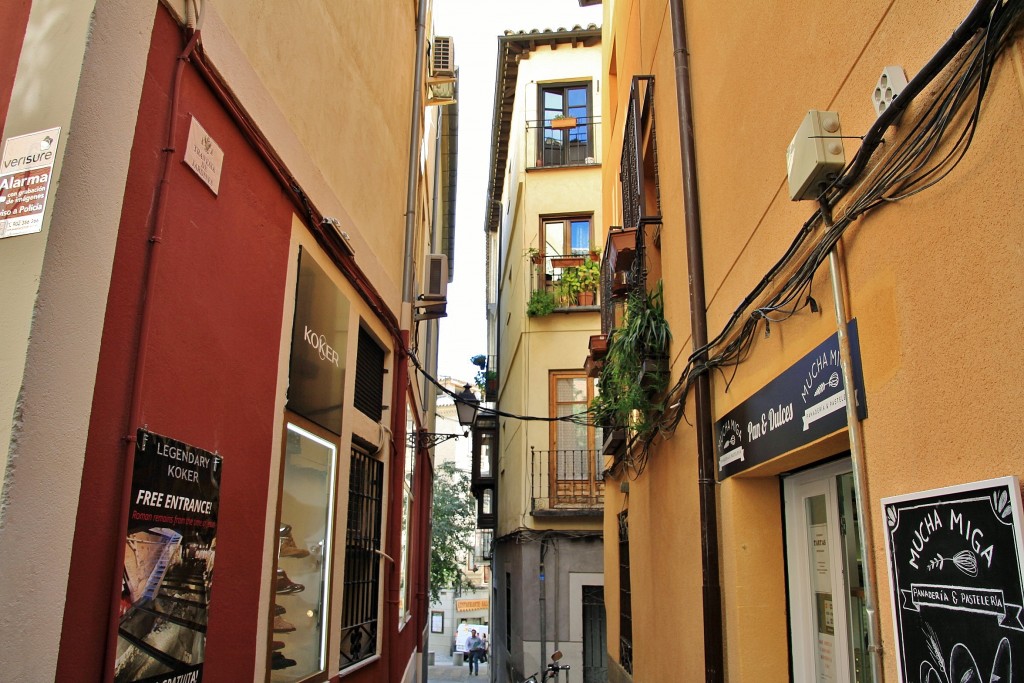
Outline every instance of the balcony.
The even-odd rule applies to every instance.
[[[598,516],[602,514],[604,499],[604,483],[601,477],[603,455],[597,450],[531,450],[531,513],[535,516]]]
[[[596,165],[600,163],[598,146],[601,134],[599,117],[577,117],[570,119],[527,122],[526,149],[527,168],[575,167]]]
[[[527,315],[544,315],[551,312],[599,311],[601,298],[600,285],[600,265],[589,252],[564,254],[545,254],[534,256],[531,262],[531,300]]]
[[[475,566],[480,566],[489,565],[493,557],[493,540],[494,534],[493,530],[478,529],[475,533],[473,553],[473,562]]]

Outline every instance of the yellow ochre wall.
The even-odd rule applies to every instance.
[[[879,500],[885,497],[1005,475],[1022,475],[1022,430],[1016,429],[1023,397],[1024,353],[1021,349],[1024,233],[1020,216],[1021,126],[1024,121],[1024,65],[1019,37],[997,62],[971,149],[945,180],[914,197],[872,211],[853,223],[843,239],[848,315],[857,319],[869,417],[863,422],[870,529],[886,681],[896,681],[891,605]],[[862,136],[876,120],[870,97],[884,65],[901,65],[912,79],[974,6],[963,1],[716,3],[685,0],[710,338],[715,336],[744,297],[780,257],[814,209],[813,203],[788,200],[785,150],[808,109],[838,111],[844,135]],[[607,482],[605,545],[609,653],[618,659],[618,548],[613,542],[618,511],[629,508],[634,661],[634,681],[695,681],[704,679],[700,546],[695,435],[683,421],[672,438],[653,449],[646,470],[637,478]],[[789,681],[780,474],[847,450],[848,437],[844,432],[720,483],[717,490],[727,681]],[[671,17],[668,0],[604,2],[605,89],[603,107],[607,158],[618,159],[631,75],[654,74],[663,227],[661,252],[667,313],[673,332],[673,382],[691,349]],[[720,418],[836,331],[827,266],[817,272],[812,293],[822,313],[804,310],[758,337],[726,393],[723,375],[712,377],[713,418]],[[604,166],[604,205],[609,224],[620,220],[616,163]],[[921,97],[885,135],[889,140],[904,135],[921,110]],[[852,159],[860,140],[845,139],[846,158]],[[619,481],[628,481],[629,494],[619,492]],[[687,417],[693,421],[692,397],[688,398]]]

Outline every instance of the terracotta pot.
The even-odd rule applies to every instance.
[[[560,130],[573,128],[577,126],[577,119],[573,117],[568,117],[566,118],[553,119],[550,123],[550,126],[554,129],[558,129]]]
[[[593,306],[595,302],[595,293],[588,291],[582,291],[577,294],[577,304],[580,306]]]
[[[596,359],[602,359],[608,350],[608,340],[607,335],[601,334],[599,335],[591,335],[589,339],[589,349],[592,357]]]
[[[607,245],[610,266],[613,272],[625,272],[631,267],[636,251],[637,228],[627,228],[622,230],[609,231]]]
[[[578,267],[582,265],[584,261],[583,257],[555,257],[551,259],[551,264],[553,268],[561,268]]]

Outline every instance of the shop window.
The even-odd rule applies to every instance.
[[[401,543],[399,600],[398,611],[399,623],[404,624],[410,616],[410,557],[412,541],[413,480],[417,450],[415,440],[406,439],[405,464],[403,480],[403,497]],[[407,418],[406,429],[407,434],[417,434],[416,423],[412,420]],[[414,406],[407,404],[407,416],[413,415]]]
[[[278,557],[275,570],[270,655],[271,681],[284,683],[301,680],[324,671],[326,666],[327,622],[326,600],[330,590],[332,547],[333,494],[336,472],[337,446],[325,437],[330,435],[307,422],[308,430],[290,422],[286,424],[285,447],[281,485],[281,503],[278,536]]]
[[[355,383],[354,406],[366,415],[374,420],[379,422],[383,414],[383,390],[386,352],[368,331],[361,327],[359,328]]]
[[[344,668],[374,655],[377,649],[380,570],[381,516],[384,487],[384,464],[354,447],[352,451],[350,474],[341,631],[341,666]]]

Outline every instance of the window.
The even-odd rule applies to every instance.
[[[592,162],[594,154],[591,107],[590,82],[569,84],[547,84],[539,87],[539,116],[542,125],[538,127],[542,152],[540,157],[542,166],[576,165]]]
[[[575,217],[549,218],[542,221],[540,239],[543,254],[548,258],[548,271],[552,266],[550,258],[574,256],[581,257],[589,256],[592,246],[592,221],[590,216],[577,216]]]
[[[512,598],[511,573],[505,572],[505,645],[506,651],[510,653],[512,650],[512,639],[511,635],[512,627]]]
[[[365,328],[359,327],[355,385],[354,406],[366,415],[378,422],[381,418],[383,413],[383,389],[386,352]]]
[[[404,624],[410,616],[409,611],[411,602],[410,597],[410,557],[412,537],[413,482],[417,450],[416,445],[416,436],[412,439],[406,439],[405,460],[405,466],[403,480],[403,496],[399,586],[399,593],[398,616],[400,624]],[[418,435],[415,422],[407,417],[406,430],[406,435]],[[407,403],[407,416],[413,416],[414,407]]]
[[[632,624],[631,601],[629,544],[628,523],[628,509],[618,514],[619,540],[620,629],[620,642],[619,663],[629,674],[633,674],[632,661]]]
[[[383,476],[383,463],[354,447],[351,456],[345,562],[345,570],[341,628],[341,667],[345,668],[375,654],[377,645],[380,560],[378,555],[381,544],[381,516],[384,485]]]

